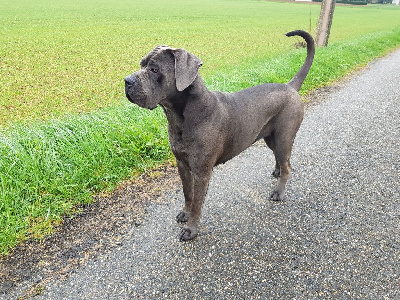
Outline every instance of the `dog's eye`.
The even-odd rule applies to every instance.
[[[156,68],[151,68],[150,71],[154,73],[158,73],[159,70]]]

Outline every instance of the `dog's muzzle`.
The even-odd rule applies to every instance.
[[[130,75],[124,78],[125,84],[125,91],[126,97],[127,97],[129,101],[134,103],[133,99],[130,97],[129,93],[130,89],[134,88],[134,87],[137,83],[137,81],[134,76]]]
[[[127,98],[130,102],[135,104],[143,108],[149,109],[151,110],[157,107],[158,103],[154,103],[154,104],[148,101],[148,97],[147,96],[144,92],[142,88],[142,85],[140,81],[137,77],[132,74],[124,78],[125,84],[125,93]]]

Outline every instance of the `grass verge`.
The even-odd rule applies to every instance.
[[[328,85],[354,70],[365,65],[372,60],[376,58],[381,57],[392,51],[400,46],[400,27],[387,31],[378,33],[374,33],[354,38],[349,41],[332,43],[327,47],[316,48],[316,52],[313,64],[309,73],[301,89],[300,94],[304,94],[309,92],[314,89]],[[289,81],[298,70],[305,60],[306,54],[306,49],[288,51],[269,60],[254,60],[240,66],[230,69],[226,68],[223,72],[207,77],[205,81],[207,85],[210,89],[228,92],[232,92],[267,82],[275,82],[284,83]],[[296,38],[291,37],[293,43],[297,42]]]
[[[55,120],[28,126],[22,124],[13,126],[6,131],[0,131],[0,204],[0,254],[7,253],[8,249],[27,237],[39,237],[50,232],[53,225],[59,223],[62,215],[73,212],[77,204],[91,203],[93,194],[112,189],[121,181],[162,163],[170,158],[165,120],[160,109],[150,112],[131,106],[121,106],[78,116],[71,116],[63,120]]]

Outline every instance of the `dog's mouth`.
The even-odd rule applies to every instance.
[[[125,83],[125,94],[127,98],[130,102],[138,105],[141,106],[140,103],[145,103],[145,95],[139,91],[137,85],[136,85]]]
[[[133,103],[139,105],[138,101],[136,100],[140,99],[145,98],[140,91],[141,90],[140,85],[140,81],[139,83],[135,76],[131,75],[128,76],[124,78],[125,84],[125,94],[128,100]]]
[[[128,91],[128,87],[126,85],[125,90],[125,94],[127,98],[131,103],[135,103],[131,97]]]
[[[158,105],[158,103],[154,104],[156,105],[149,104],[147,98],[143,93],[139,93],[133,92],[129,89],[132,87],[126,86],[125,89],[125,94],[127,98],[130,102],[139,106],[140,107],[151,110],[155,109]]]

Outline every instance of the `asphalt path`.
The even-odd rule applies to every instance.
[[[400,50],[374,62],[319,103],[308,108],[304,120],[296,138],[291,162],[293,169],[288,185],[284,202],[273,202],[268,199],[276,180],[270,176],[274,165],[272,153],[263,143],[258,143],[226,164],[215,168],[204,207],[199,236],[193,241],[185,243],[177,241],[180,225],[173,220],[183,204],[183,195],[180,189],[166,187],[162,201],[147,205],[144,219],[141,226],[130,228],[112,252],[101,254],[73,272],[65,279],[58,279],[48,283],[37,299],[400,299]]]

